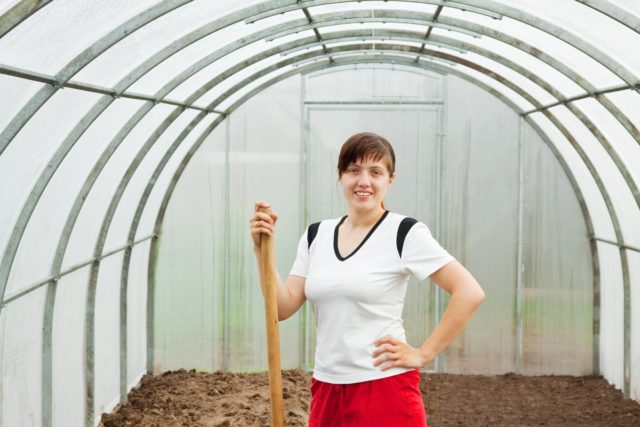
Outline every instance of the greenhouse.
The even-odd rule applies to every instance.
[[[640,2],[632,0],[356,0],[145,0],[0,0],[0,426],[97,426],[103,416],[124,406],[143,379],[170,371],[205,373],[256,373],[268,371],[265,307],[249,224],[256,200],[268,201],[278,218],[275,248],[277,271],[286,279],[309,225],[348,212],[336,171],[342,144],[359,131],[385,136],[395,149],[396,179],[384,198],[384,208],[423,222],[442,246],[472,273],[486,297],[462,333],[423,370],[423,375],[601,376],[629,405],[640,401]],[[410,277],[402,314],[407,342],[417,347],[437,327],[451,299],[442,287]],[[280,362],[283,370],[314,371],[317,333],[314,312],[308,303],[279,325]],[[169,425],[255,425],[197,421]]]

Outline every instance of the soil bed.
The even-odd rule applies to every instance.
[[[427,412],[429,427],[454,426],[640,426],[640,404],[624,399],[621,393],[600,377],[539,376],[529,377],[512,374],[491,376],[436,374],[422,377],[421,388]],[[154,377],[145,375],[140,386],[129,394],[128,403],[122,406],[113,414],[103,414],[101,423],[103,427],[126,426],[198,426],[261,427],[270,425],[270,409],[268,379],[266,373],[243,374],[218,372],[208,373],[181,370]],[[309,387],[310,375],[300,369],[283,371],[286,426],[306,426],[310,398]]]

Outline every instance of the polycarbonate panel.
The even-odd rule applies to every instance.
[[[273,212],[279,215],[277,236],[275,242],[277,268],[281,277],[285,280],[294,261],[300,235],[304,229],[300,223],[302,206],[299,197],[301,191],[299,175],[300,161],[300,135],[297,131],[283,133],[281,129],[297,129],[300,123],[300,77],[295,76],[284,81],[248,101],[230,117],[229,140],[229,165],[228,198],[223,199],[229,213],[228,251],[229,255],[227,269],[228,315],[226,323],[229,334],[229,370],[264,370],[266,366],[266,344],[264,317],[264,301],[259,284],[258,272],[249,229],[249,220],[253,213],[255,200],[264,200],[271,203]],[[300,318],[297,314],[280,324],[281,355],[283,368],[300,367]],[[263,106],[268,103],[273,107],[268,109]]]
[[[640,16],[640,3],[637,2],[637,0],[607,0],[610,2],[626,10],[627,12],[632,13],[637,16]]]
[[[252,78],[257,74],[283,60],[284,58],[277,56],[272,56],[252,65],[247,66],[241,70],[235,73],[208,91],[204,96],[200,97],[197,101],[199,105],[209,105],[214,100],[236,85],[248,78]],[[198,89],[212,79],[210,73],[203,82],[190,82],[190,85],[194,85]],[[201,77],[205,77],[207,73],[201,73]]]
[[[78,80],[109,86],[120,80],[150,57],[155,54],[169,48],[172,43],[198,29],[242,7],[240,2],[229,0],[220,1],[194,0],[158,18],[134,33],[117,44],[90,64],[77,76]]]
[[[54,274],[51,270],[53,258],[67,217],[78,193],[100,154],[125,122],[142,103],[138,101],[121,99],[110,105],[107,109],[79,139],[50,181],[35,210],[21,240],[9,281],[9,291],[15,291],[42,280]]]
[[[0,211],[0,224],[5,224],[0,230],[0,248],[4,248],[13,226],[21,209],[38,177],[47,164],[58,147],[86,112],[97,100],[100,96],[95,94],[69,89],[62,91],[58,91],[34,116],[17,135],[0,157],[0,169],[3,174],[0,184],[0,192],[3,207]]]
[[[595,138],[591,132],[563,105],[550,109],[572,133],[591,160],[599,174],[603,184],[608,192],[617,215],[624,241],[639,242],[640,236],[640,211],[628,185],[603,147]]]
[[[522,280],[522,360],[520,373],[527,375],[591,375],[593,371],[593,301],[594,289],[593,274],[594,268],[586,224],[575,193],[560,163],[539,136],[526,124],[523,129],[524,186],[523,191],[523,258],[524,264]]]
[[[637,111],[640,111],[640,95],[637,91],[630,90],[616,92],[610,93],[603,96],[612,101],[626,116],[637,128],[640,128],[640,116]]]
[[[85,405],[80,403],[85,401],[85,370],[84,366],[85,354],[84,338],[86,309],[87,288],[90,268],[86,267],[61,278],[56,287],[56,294],[52,327],[53,389],[52,397],[53,417],[53,425],[60,426],[78,426],[84,424],[85,416]]]
[[[27,80],[4,75],[0,75],[0,90],[3,100],[0,104],[0,130],[4,130],[9,124],[21,111],[29,99],[39,90],[46,85],[44,84]]]
[[[219,125],[195,154],[181,176],[171,197],[161,229],[154,287],[154,373],[183,368],[212,372],[223,368],[224,292],[225,272],[230,264],[225,248],[225,167],[225,143],[226,121]]]
[[[341,69],[335,72],[329,71],[311,74],[307,78],[308,82],[305,86],[305,101],[351,101],[363,99],[376,100],[437,101],[443,101],[442,76],[437,74],[417,69],[404,68],[400,71],[395,71],[386,66],[380,67],[373,67],[369,65],[368,68],[350,69]],[[398,73],[403,75],[402,79],[397,78]],[[349,90],[345,90],[347,86]]]
[[[537,57],[522,50],[517,45],[513,45],[488,36],[470,41],[468,36],[453,32],[450,32],[441,36],[450,39],[457,40],[483,48],[489,51],[495,52],[546,80],[550,84],[556,88],[567,97],[575,96],[584,93],[584,89],[571,79],[541,60]],[[440,41],[440,38],[432,36],[431,39]]]
[[[295,19],[306,19],[302,11],[298,10],[284,15],[277,15],[268,19],[263,19],[251,24],[240,22],[215,32],[186,47],[157,66],[132,86],[131,90],[137,92],[154,93],[166,83],[168,79],[189,68],[206,56],[210,56],[215,53],[224,51],[229,45],[236,44],[242,48],[243,56],[247,57],[254,54],[273,47],[273,42],[266,46],[265,42],[261,42],[259,47],[248,42],[255,34]],[[208,79],[225,69],[224,67],[208,67]]]
[[[201,137],[212,122],[219,117],[217,114],[210,114],[199,123],[175,152],[165,166],[161,174],[156,180],[152,191],[145,205],[138,227],[136,234],[136,240],[150,235],[154,233],[154,228],[160,205],[170,183],[178,166],[185,157],[187,153]]]
[[[598,237],[611,240],[615,240],[615,235],[611,219],[603,198],[591,174],[575,150],[555,126],[541,113],[534,113],[529,116],[541,129],[547,136],[567,164],[579,187],[592,220],[594,233]]]
[[[637,401],[640,400],[640,310],[638,301],[640,301],[640,252],[636,251],[627,251],[627,255],[629,264],[631,288],[630,299],[631,318],[630,333],[630,351],[630,396]]]
[[[615,150],[631,176],[631,180],[635,182],[636,186],[640,186],[640,146],[637,141],[633,138],[616,118],[601,104],[593,99],[583,99],[585,100],[576,101],[575,105],[582,110],[604,135]],[[629,241],[636,245],[640,244],[640,235],[631,236]]]
[[[135,387],[146,372],[147,368],[147,299],[148,277],[148,264],[150,240],[134,245],[131,256],[127,292],[127,381],[128,389]]]
[[[126,0],[116,0],[105,2],[97,2],[89,0],[67,0],[57,1],[42,8],[0,39],[0,62],[9,65],[51,75],[55,75],[74,58],[122,23],[138,15],[159,1],[132,3]]]
[[[467,75],[493,89],[515,104],[521,111],[528,111],[534,108],[534,106],[530,102],[508,87],[499,82],[495,79],[485,74],[465,66],[455,66],[454,70],[465,75]],[[420,63],[426,64],[426,61]]]
[[[173,107],[160,104],[153,108],[124,139],[105,166],[92,188],[84,203],[72,232],[62,266],[63,270],[81,261],[93,258],[96,241],[105,214],[117,186],[130,163],[140,148],[154,131],[173,109]]]
[[[640,74],[640,51],[634,47],[640,45],[640,34],[597,11],[572,0],[536,0],[518,4],[518,8],[532,12],[568,32],[578,35],[600,50],[621,63],[629,67],[629,70],[637,75]],[[500,0],[504,3],[514,4],[510,1]]]
[[[243,46],[242,40],[236,44],[237,49],[203,69],[187,80],[169,94],[168,97],[173,99],[186,100],[207,83],[236,65],[242,63],[255,55],[284,44],[279,40],[276,42],[267,42],[263,41]],[[303,39],[313,35],[313,32],[308,31],[297,35],[296,39]],[[228,80],[234,84],[240,81],[241,77],[234,73]],[[270,63],[281,61],[285,59],[278,54],[270,58]]]
[[[605,378],[619,389],[623,389],[624,379],[624,302],[623,279],[621,267],[620,250],[615,246],[607,243],[597,242],[597,246],[599,258],[600,284],[600,329],[599,344],[600,372]]]
[[[105,251],[123,246],[128,243],[128,236],[136,208],[153,172],[165,153],[198,114],[197,110],[184,110],[170,125],[154,143],[134,172],[123,193],[111,222],[105,244]],[[133,159],[127,163],[132,164]]]
[[[258,88],[265,83],[277,77],[280,77],[293,69],[291,66],[287,66],[254,80],[216,105],[212,105],[217,111],[225,111],[254,89]],[[198,99],[198,104],[209,106],[215,99],[217,95],[215,92],[209,92]]]
[[[483,288],[487,297],[461,335],[452,342],[442,357],[444,372],[497,374],[514,370],[514,342],[513,313],[515,296],[517,225],[518,119],[515,112],[486,92],[452,75],[447,80],[446,134],[443,157],[445,162],[443,178],[443,243],[460,262],[471,272]]]
[[[592,59],[589,55],[578,50],[567,43],[539,29],[507,17],[492,22],[492,29],[508,34],[533,46],[566,64],[570,68],[577,71],[595,86],[599,88],[613,86],[624,83],[603,65]],[[465,14],[464,19],[472,22],[476,21],[477,15]],[[527,7],[536,3],[528,2],[522,5]],[[441,17],[440,22],[448,22],[446,17]],[[509,6],[515,6],[509,0]]]
[[[519,70],[514,70],[497,62],[471,52],[468,53],[459,57],[463,60],[467,60],[486,68],[505,78],[522,89],[522,90],[535,99],[542,105],[553,103],[559,100],[536,83],[521,74]]]
[[[95,324],[94,359],[95,367],[94,414],[97,421],[103,412],[111,412],[119,401],[120,395],[119,381],[120,375],[120,281],[123,256],[123,252],[119,252],[101,260],[95,296]]]
[[[1,310],[0,317],[0,374],[2,379],[0,383],[2,403],[2,425],[11,426],[40,425],[42,417],[42,323],[44,302],[46,293],[45,288],[40,288],[21,298],[13,301]]]

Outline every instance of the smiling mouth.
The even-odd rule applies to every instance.
[[[356,195],[361,196],[369,196],[373,194],[369,192],[368,192],[355,192]]]

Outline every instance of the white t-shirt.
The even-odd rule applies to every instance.
[[[313,310],[316,321],[316,344],[314,378],[321,381],[336,384],[356,383],[393,376],[411,370],[404,368],[394,368],[384,371],[373,365],[374,360],[371,356],[375,348],[373,344],[380,337],[391,336],[406,343],[405,332],[402,323],[402,313],[407,283],[411,273],[421,281],[455,258],[438,244],[425,224],[418,222],[411,227],[404,242],[401,259],[398,253],[396,242],[397,231],[400,223],[405,216],[387,211],[355,250],[343,258],[337,248],[337,228],[346,217],[321,221],[313,244],[308,248],[306,231],[300,238],[296,259],[289,275],[305,277],[305,294]]]

